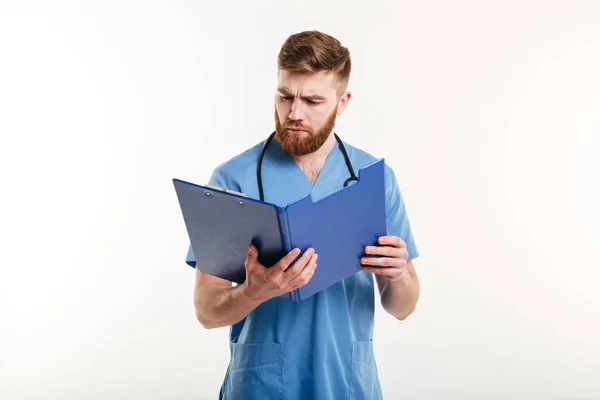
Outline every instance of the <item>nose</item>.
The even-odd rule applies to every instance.
[[[303,106],[301,100],[294,100],[292,104],[290,113],[288,117],[292,120],[294,121],[301,120],[303,119],[304,113]]]

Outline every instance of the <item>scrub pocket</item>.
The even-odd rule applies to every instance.
[[[283,399],[282,362],[281,343],[262,343],[256,344],[232,343],[232,354],[224,386],[224,399],[230,400]]]
[[[356,341],[352,343],[352,368],[350,383],[350,399],[355,400],[371,400],[382,399],[382,394],[375,361],[372,341]]]

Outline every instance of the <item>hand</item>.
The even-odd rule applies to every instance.
[[[258,249],[252,244],[250,244],[248,254],[245,261],[246,273],[246,280],[242,285],[249,299],[262,302],[289,292],[305,285],[309,282],[317,266],[318,256],[312,247],[305,251],[292,267],[288,268],[291,263],[300,253],[300,249],[294,249],[285,256],[278,262],[268,269],[258,261]]]
[[[384,257],[361,257],[361,263],[365,271],[380,275],[387,277],[391,281],[395,281],[401,278],[405,269],[408,257],[408,253],[406,248],[406,244],[400,237],[394,236],[383,236],[378,238],[378,242],[379,246],[365,246],[365,254],[376,255],[380,255]]]

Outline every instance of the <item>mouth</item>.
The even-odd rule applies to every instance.
[[[298,134],[305,132],[308,132],[305,130],[294,128],[287,128],[287,130],[293,133]]]

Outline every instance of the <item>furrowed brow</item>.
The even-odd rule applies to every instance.
[[[304,96],[303,95],[302,99],[307,100],[326,100],[326,98],[322,96],[318,95],[314,94],[316,95]],[[283,88],[279,88],[276,90],[282,94],[292,96],[290,92],[285,87]]]

